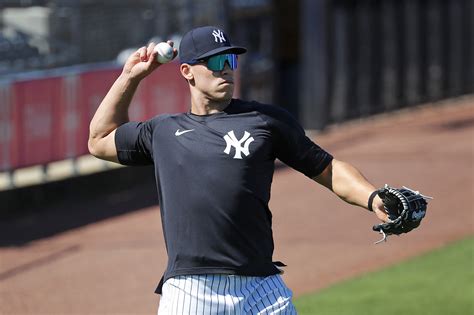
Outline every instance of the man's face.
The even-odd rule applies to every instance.
[[[233,95],[234,85],[234,72],[226,62],[223,70],[219,71],[214,71],[207,68],[206,63],[201,63],[194,65],[192,65],[190,70],[193,75],[194,87],[202,93],[208,98],[215,101],[226,101],[231,99]]]

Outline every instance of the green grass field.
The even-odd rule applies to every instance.
[[[310,295],[302,296],[294,300],[299,315],[309,314],[314,315],[401,315],[423,314],[432,315],[474,315],[474,237],[458,242],[395,266],[338,284]]]

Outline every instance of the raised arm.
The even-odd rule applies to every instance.
[[[312,179],[331,190],[339,197],[348,203],[368,209],[368,200],[372,192],[376,189],[355,167],[345,162],[334,159],[332,161],[321,174],[320,174]],[[388,218],[383,206],[382,200],[377,195],[373,201],[372,208],[379,219],[385,222],[389,219]]]
[[[148,47],[142,47],[132,54],[127,60],[120,75],[110,89],[99,106],[90,124],[90,130],[88,144],[89,152],[93,155],[101,159],[118,162],[117,153],[115,145],[115,131],[121,125],[129,121],[128,113],[128,109],[134,94],[141,80],[154,71],[161,64],[156,61],[157,52],[154,51],[155,44],[151,43]],[[177,52],[174,48],[174,55],[176,56]],[[174,43],[169,42],[171,46]]]

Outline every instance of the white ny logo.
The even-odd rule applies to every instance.
[[[235,149],[235,154],[233,158],[236,159],[242,159],[241,153],[244,153],[246,157],[250,154],[249,149],[249,147],[250,143],[254,141],[254,137],[250,137],[250,133],[246,131],[245,132],[243,138],[240,140],[237,139],[235,135],[233,130],[228,132],[228,134],[223,137],[226,142],[226,147],[223,153],[230,154],[231,148],[232,147],[236,148]],[[243,145],[242,147],[242,143],[244,143]]]
[[[220,30],[213,30],[212,35],[214,36],[215,40],[215,42],[218,42],[218,39],[220,43],[227,41],[226,40],[224,36],[224,33]]]

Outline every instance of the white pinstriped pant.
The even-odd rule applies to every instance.
[[[167,280],[163,286],[158,315],[182,315],[187,314],[212,315],[223,314],[234,315],[257,314],[285,314],[292,315],[297,314],[291,300],[292,292],[284,283],[280,275],[276,275],[265,277],[254,277],[219,274],[209,274],[207,275],[200,275],[178,276]]]

